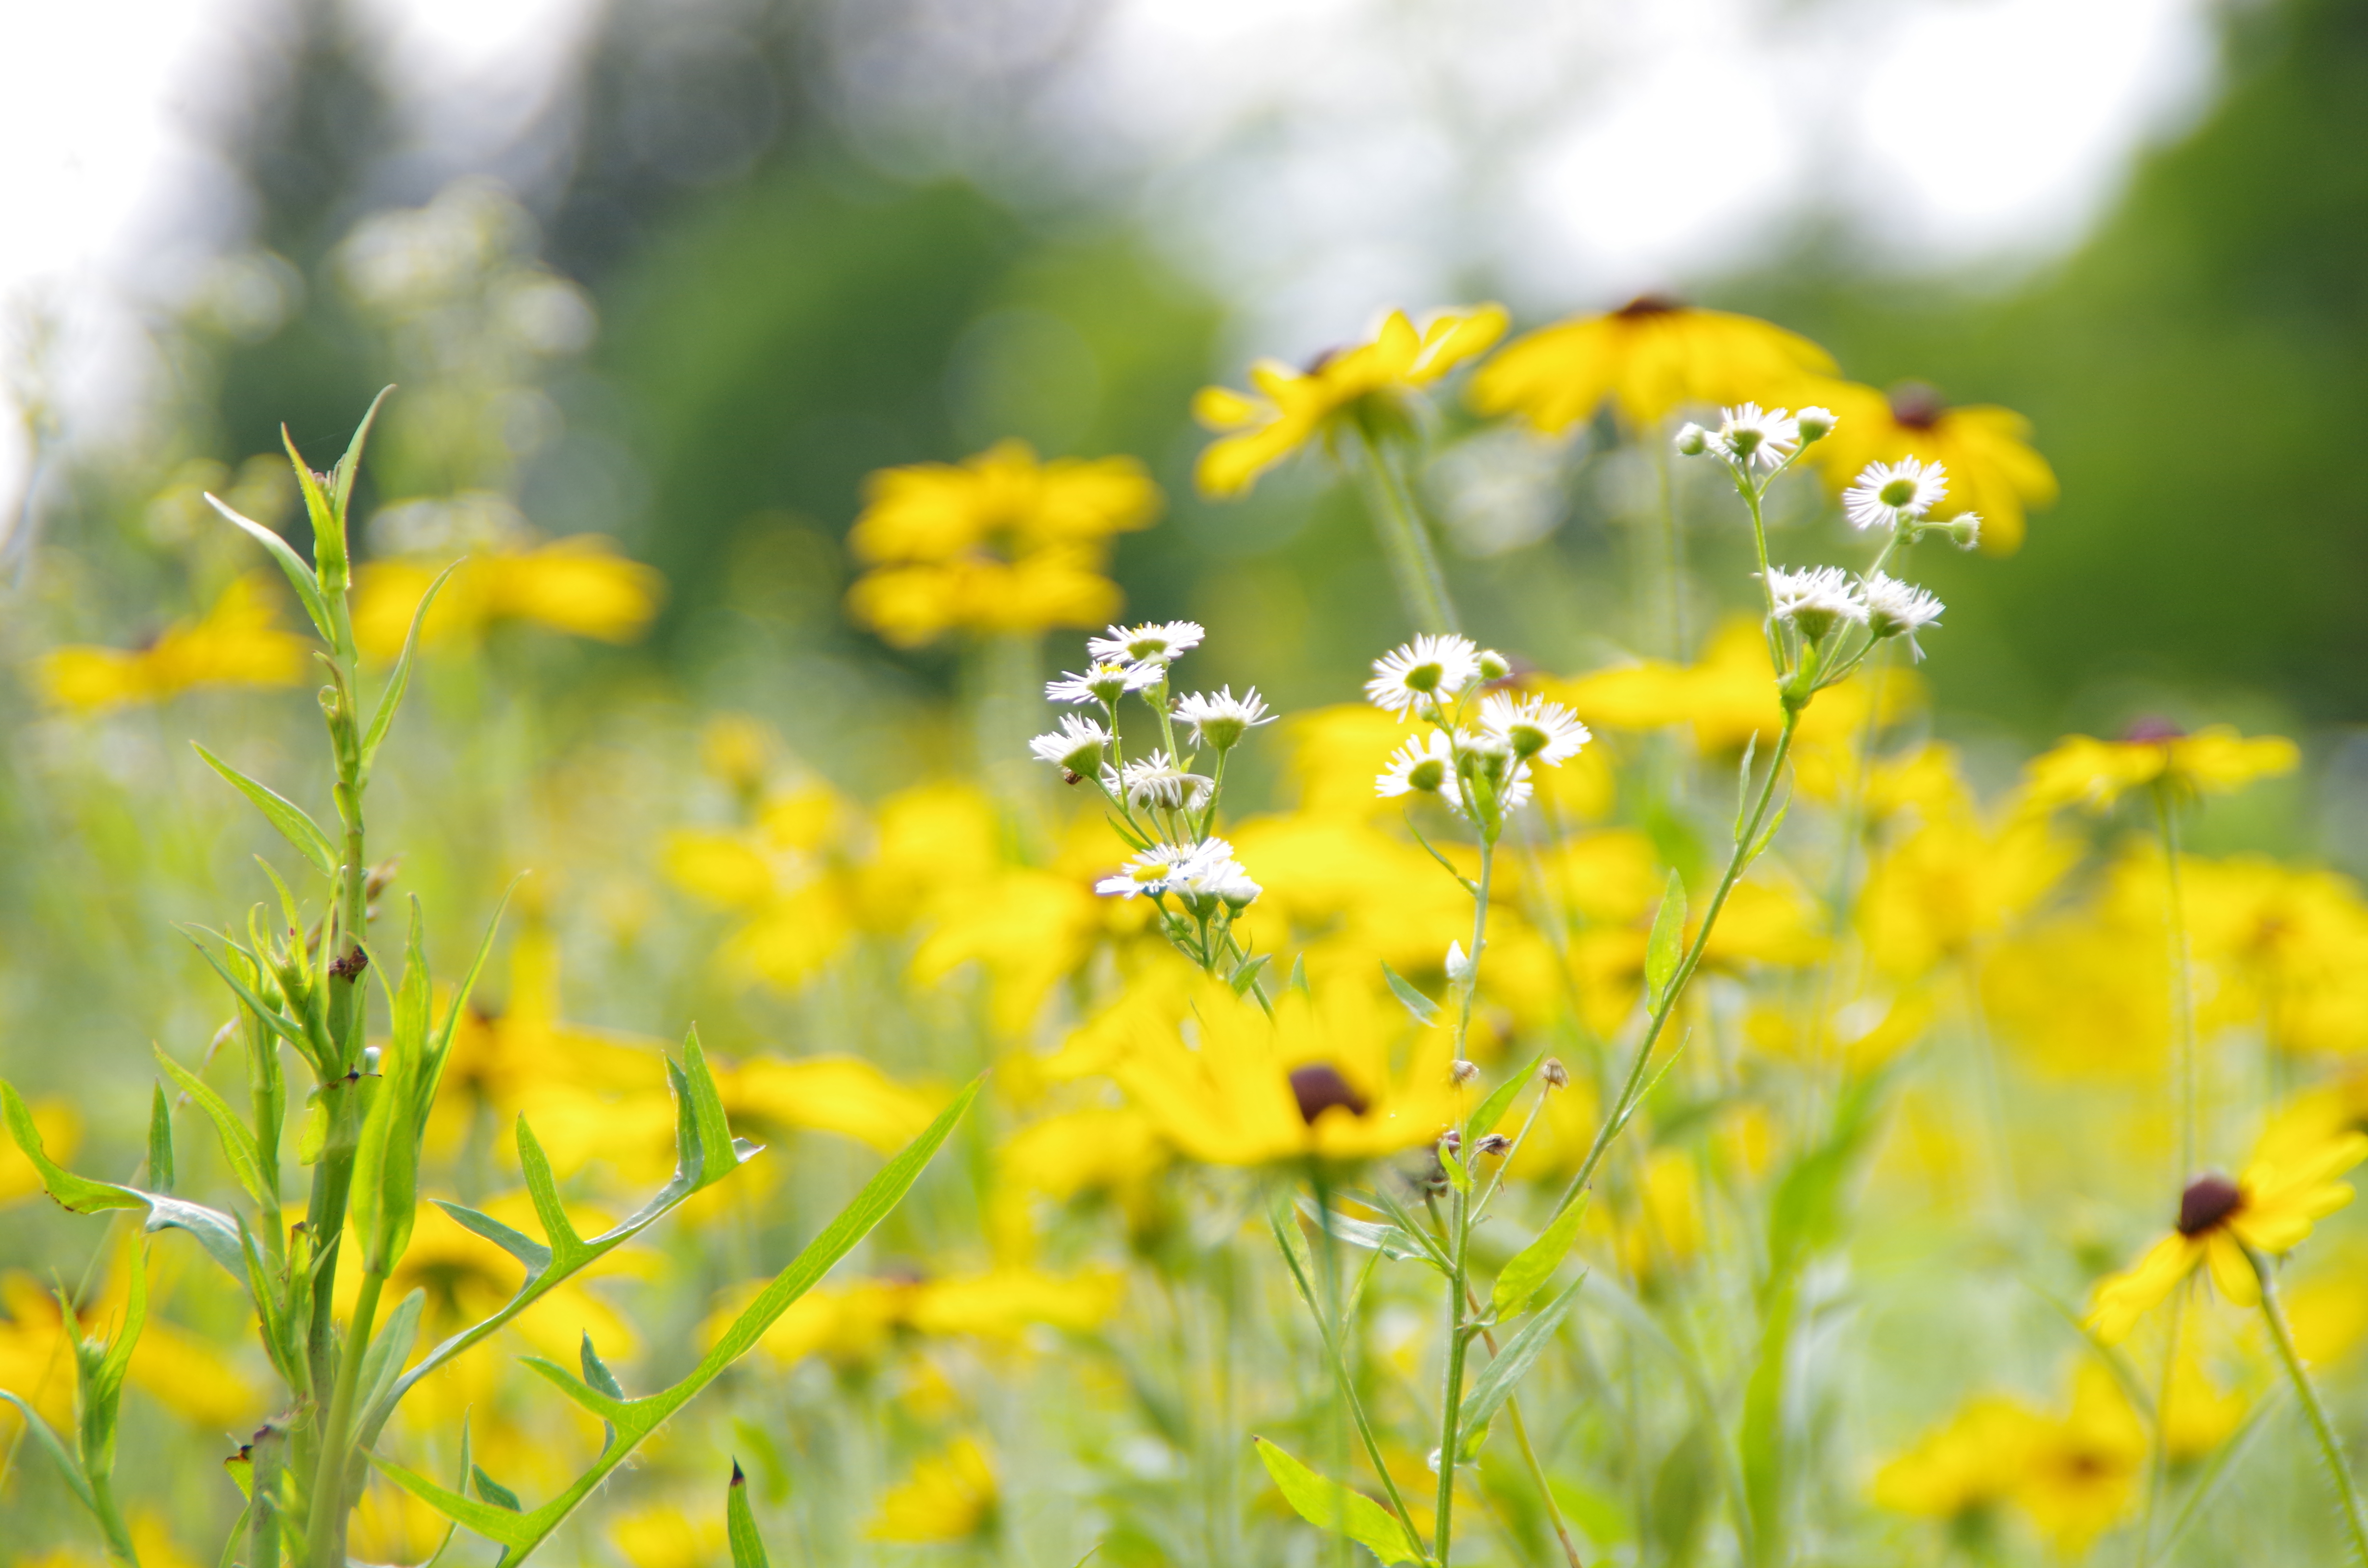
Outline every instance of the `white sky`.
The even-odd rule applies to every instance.
[[[1850,216],[1881,255],[1904,267],[2042,256],[2072,242],[2142,145],[2179,126],[2205,100],[2214,71],[2210,0],[1110,0],[1110,18],[1020,116],[1076,175],[1130,200],[1182,258],[1245,304],[1243,332],[1284,353],[1333,339],[1391,303],[1421,307],[1484,265],[1533,309],[1600,303],[1729,266],[1812,201]],[[28,307],[58,323],[61,403],[85,421],[132,404],[145,370],[139,321],[206,256],[237,241],[237,186],[193,135],[235,90],[243,44],[288,0],[19,0],[0,7],[0,347],[13,391]],[[367,0],[393,82],[409,101],[419,148],[457,165],[546,101],[585,35],[592,0]],[[931,53],[1003,70],[1044,32],[1045,0],[912,0],[914,69],[870,89],[874,118],[928,116],[946,100]],[[19,494],[26,453],[12,419],[0,445],[0,499]],[[1019,13],[996,51],[978,17],[996,3]]]

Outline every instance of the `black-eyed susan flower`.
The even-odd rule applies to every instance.
[[[201,618],[176,622],[142,648],[128,649],[84,645],[62,646],[42,656],[38,676],[44,694],[59,706],[88,711],[166,700],[195,688],[227,686],[276,687],[292,685],[303,677],[309,646],[304,639],[279,629],[258,573],[234,578]]]
[[[2012,553],[2025,537],[2027,511],[2053,504],[2059,489],[2049,463],[2032,447],[2030,422],[2016,412],[1996,405],[1948,405],[1930,386],[1906,382],[1888,392],[1848,381],[1815,380],[1789,390],[1793,395],[1829,405],[1836,416],[1833,433],[1812,455],[1831,491],[1840,494],[1857,483],[1870,465],[1914,460],[1945,468],[1958,509],[1977,512],[1982,519],[1980,543],[1993,554]]]
[[[2158,1241],[2132,1268],[2100,1283],[2086,1324],[2104,1344],[2125,1338],[2138,1319],[2200,1267],[2207,1268],[2215,1285],[2232,1302],[2251,1307],[2260,1299],[2251,1254],[2284,1255],[2308,1237],[2317,1221],[2350,1203],[2353,1188],[2336,1178],[2368,1156],[2368,1135],[2348,1128],[2335,1131],[2306,1119],[2281,1120],[2265,1135],[2251,1162],[2236,1180],[2213,1172],[2196,1179],[2185,1190],[2173,1233]]]
[[[879,1514],[869,1532],[873,1539],[905,1543],[943,1543],[973,1540],[994,1528],[999,1497],[995,1471],[985,1451],[973,1438],[959,1437],[941,1452],[917,1460],[908,1480],[890,1489],[882,1498]]]
[[[2110,1371],[2091,1360],[2076,1369],[2069,1409],[2062,1418],[2044,1421],[2032,1431],[2012,1498],[2058,1552],[2067,1559],[2076,1558],[2131,1509],[2148,1449],[2145,1426]]]
[[[1370,429],[1404,419],[1406,397],[1437,382],[1455,367],[1487,351],[1503,334],[1508,320],[1502,307],[1491,304],[1435,313],[1418,329],[1403,312],[1392,312],[1372,340],[1321,356],[1303,370],[1271,359],[1256,363],[1250,373],[1254,394],[1214,386],[1202,389],[1193,401],[1194,416],[1209,428],[1224,433],[1202,453],[1197,470],[1198,483],[1211,496],[1234,496],[1248,492],[1259,475],[1312,441],[1328,440],[1345,421],[1363,421]]]
[[[1570,319],[1516,339],[1474,375],[1470,401],[1483,414],[1518,415],[1544,432],[1555,434],[1593,416],[1608,400],[1631,428],[1648,428],[1679,407],[1699,404],[1735,404],[1784,397],[1807,377],[1832,373],[1832,358],[1808,339],[1749,316],[1691,307],[1646,295],[1610,313]],[[1798,439],[1798,426],[1789,426],[1785,437]]]
[[[421,642],[429,646],[475,643],[494,625],[518,621],[599,642],[632,642],[646,630],[663,599],[664,581],[655,569],[622,555],[610,540],[585,534],[541,542],[511,542],[472,552],[447,581],[420,627]],[[428,559],[392,559],[365,563],[357,577],[353,623],[357,645],[371,658],[391,659],[400,652],[419,603],[445,563]]]
[[[2290,772],[2299,764],[2300,751],[2291,740],[2274,736],[2245,737],[2229,726],[2216,724],[2190,734],[2158,721],[2135,724],[2124,738],[2116,741],[2081,735],[2069,736],[2027,766],[2022,799],[2029,810],[2046,811],[2077,804],[2101,811],[2131,790],[2157,786],[2181,796],[2228,793],[2256,780]]]
[[[2008,1501],[2022,1483],[2047,1418],[2019,1399],[1985,1394],[1967,1401],[1950,1416],[1878,1470],[1872,1487],[1873,1501],[1882,1507],[1915,1516],[1954,1521]]]
[[[1041,460],[1025,442],[1004,441],[959,463],[926,463],[879,471],[868,481],[866,506],[848,536],[850,549],[870,569],[849,588],[847,603],[853,617],[899,646],[918,646],[952,631],[1027,634],[1059,626],[1090,626],[1108,620],[1121,602],[1119,589],[1102,573],[1112,536],[1150,526],[1161,507],[1160,493],[1140,463],[1130,458]]]

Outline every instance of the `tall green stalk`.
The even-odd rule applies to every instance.
[[[2359,1568],[2368,1568],[2368,1514],[2342,1452],[2340,1442],[2295,1346],[2271,1267],[2261,1256],[2248,1247],[2247,1255],[2259,1282],[2261,1309],[2278,1355],[2303,1407],[2324,1464],[2337,1491],[2350,1542]]]
[[[1382,549],[1405,608],[1417,631],[1438,634],[1460,632],[1460,619],[1449,594],[1439,559],[1409,487],[1390,460],[1385,441],[1360,424],[1359,434],[1364,461],[1355,465]]]

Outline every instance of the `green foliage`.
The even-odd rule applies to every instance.
[[[1370,1498],[1314,1471],[1282,1449],[1261,1437],[1253,1439],[1258,1457],[1284,1499],[1304,1520],[1361,1544],[1383,1563],[1422,1562],[1428,1560],[1410,1528]]]

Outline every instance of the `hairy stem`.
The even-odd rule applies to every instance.
[[[2368,1568],[2368,1515],[2343,1455],[2340,1440],[2293,1341],[2292,1334],[2270,1267],[2260,1255],[2248,1248],[2248,1256],[2260,1284],[2260,1305],[2277,1352],[2304,1409],[2320,1453],[2338,1493],[2352,1551],[2361,1568]]]

